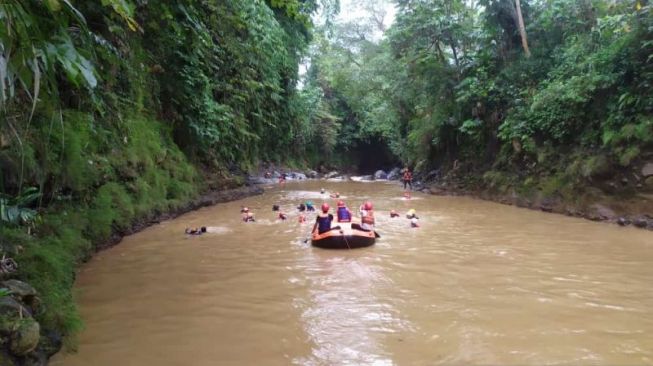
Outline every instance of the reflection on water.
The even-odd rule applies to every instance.
[[[81,271],[77,285],[82,315],[86,322],[77,354],[57,356],[54,365],[289,365],[578,364],[653,364],[653,291],[653,233],[595,223],[464,198],[426,196],[415,193],[410,201],[402,197],[403,191],[394,183],[355,183],[311,182],[289,183],[262,196],[206,208],[156,226],[125,239],[122,244],[98,255]],[[323,187],[329,192],[338,191],[353,210],[366,199],[374,201],[381,240],[373,247],[349,251],[330,251],[313,248],[306,241],[315,216],[310,214],[308,223],[297,223],[295,206],[303,201],[336,203],[318,190]],[[246,224],[240,221],[240,205],[253,208],[258,222]],[[412,229],[403,214],[412,207],[420,217],[420,228]],[[183,234],[184,227],[208,226],[209,234],[189,237]],[[282,222],[271,209],[277,203],[291,218]],[[390,219],[391,208],[403,217]]]

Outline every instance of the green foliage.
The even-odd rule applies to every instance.
[[[37,188],[33,187],[24,190],[20,195],[13,197],[0,193],[0,221],[4,224],[18,225],[23,223],[23,225],[32,223],[37,217],[37,212],[29,207],[36,200],[40,197],[40,193]]]

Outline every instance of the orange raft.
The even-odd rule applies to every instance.
[[[335,229],[319,234],[316,229],[312,234],[312,245],[318,247],[328,249],[349,249],[365,247],[373,245],[375,242],[375,235],[374,231],[365,231],[356,229],[351,227],[351,223],[334,223],[334,225],[340,226],[340,229]]]

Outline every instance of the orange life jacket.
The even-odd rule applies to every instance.
[[[376,224],[375,223],[374,215],[372,210],[368,210],[365,215],[361,218],[362,223],[372,225]]]

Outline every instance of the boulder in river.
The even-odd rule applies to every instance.
[[[385,171],[381,170],[377,170],[374,174],[374,179],[379,180],[383,180],[388,178],[388,174]]]
[[[305,174],[296,172],[293,172],[289,174],[292,179],[299,180],[306,180],[307,178],[307,176]]]
[[[317,172],[313,170],[309,170],[306,172],[306,176],[309,178],[314,179],[318,177],[318,172]]]
[[[627,226],[631,224],[631,221],[627,218],[623,217],[619,217],[617,221],[618,225],[623,226]]]
[[[390,180],[397,180],[400,178],[401,170],[401,169],[397,167],[393,169],[387,174],[387,179]]]
[[[337,171],[332,171],[328,173],[323,177],[326,179],[332,179],[337,177],[341,174]]]

